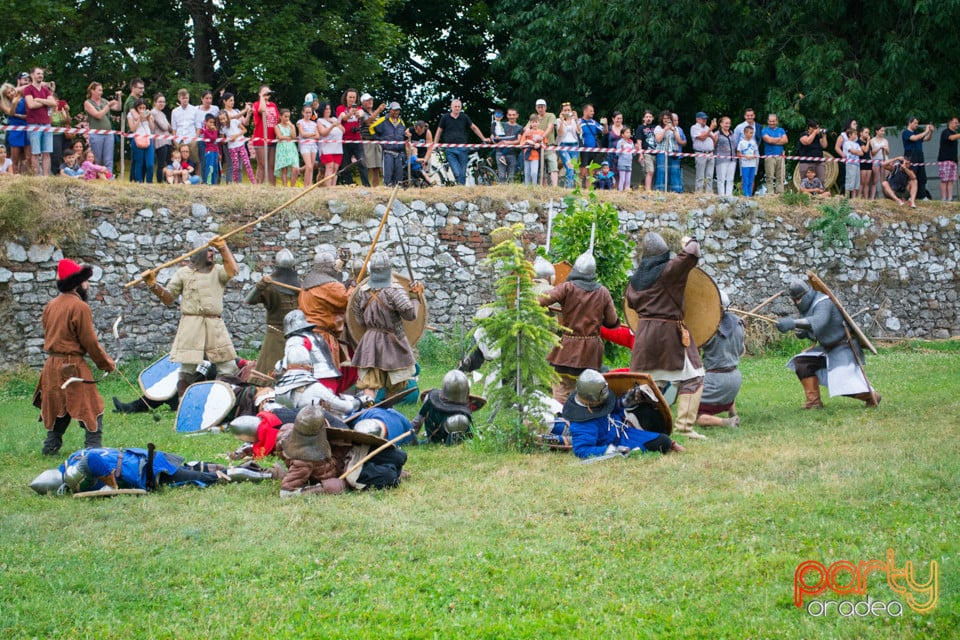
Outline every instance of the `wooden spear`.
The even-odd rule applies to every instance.
[[[331,178],[335,178],[338,174],[333,174],[314,184],[306,188],[300,193],[269,212],[258,218],[235,229],[226,233],[221,236],[224,240],[245,230],[257,225],[281,211],[303,197],[316,188]],[[138,277],[124,285],[125,288],[129,288],[141,282],[147,274],[154,273],[167,267],[175,265],[201,251],[206,250],[208,244],[187,252],[172,260],[166,262],[158,266],[143,272]]]
[[[395,186],[370,247],[367,255],[360,271],[356,279],[357,283],[361,281],[365,275],[368,264],[379,240],[380,235],[385,225],[399,189],[400,183],[398,182]]]
[[[758,319],[765,321],[772,324],[777,324],[777,319],[775,318],[733,308],[729,308],[728,310],[736,314]]]
[[[414,430],[411,429],[399,435],[377,448],[341,474],[338,479],[343,480],[348,477],[351,473],[381,452],[403,439],[414,434]]]
[[[785,290],[781,290],[776,293],[763,301],[757,306],[750,310],[750,313],[757,313],[764,307],[776,299],[784,293],[785,293]]]
[[[263,276],[262,280],[267,283],[296,292],[301,292],[302,288],[287,284],[274,280],[268,276]]]

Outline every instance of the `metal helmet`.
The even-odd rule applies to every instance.
[[[591,252],[586,252],[577,257],[572,269],[589,279],[594,279],[596,276],[596,261]]]
[[[278,268],[290,269],[295,267],[295,258],[292,252],[285,248],[278,251],[275,259],[275,263]]]
[[[720,296],[721,304],[724,309],[728,308],[730,305],[730,299],[728,295],[725,290],[720,289]]]
[[[533,265],[534,274],[536,278],[546,280],[552,283],[555,276],[555,268],[551,263],[542,256],[538,255],[535,259]]]
[[[470,387],[468,379],[465,373],[459,370],[450,370],[444,377],[442,381],[441,394],[442,399],[447,402],[452,404],[465,405],[469,404]]]
[[[253,443],[257,442],[257,436],[260,420],[257,416],[251,416],[241,416],[236,418],[229,423],[230,431],[240,440],[244,442]]]
[[[597,371],[593,369],[587,369],[579,375],[576,384],[576,393],[577,399],[587,406],[595,406],[603,404],[606,400],[609,394],[609,387],[605,378]]]
[[[469,431],[471,423],[470,419],[467,415],[458,413],[450,416],[444,421],[444,428],[449,434],[462,433]]]
[[[817,294],[816,290],[809,286],[808,282],[798,279],[793,279],[790,284],[788,291],[791,298],[797,307],[801,312],[806,313]]]
[[[666,242],[660,234],[650,231],[645,234],[642,241],[642,258],[658,256],[668,252],[669,248]]]
[[[363,419],[355,423],[353,430],[360,433],[364,433],[374,435],[381,438],[388,439],[387,429],[385,424],[381,421],[376,419]]]
[[[372,289],[381,289],[390,286],[392,282],[392,265],[389,257],[384,251],[376,251],[372,256],[369,263],[370,277],[369,284]]]
[[[308,322],[303,311],[296,308],[295,310],[288,312],[284,318],[284,335],[288,338],[306,329],[312,329],[316,326]]]
[[[327,275],[335,277],[338,276],[337,261],[335,251],[332,247],[330,249],[318,250],[314,257],[314,269]]]
[[[293,429],[290,434],[282,443],[282,451],[288,458],[309,461],[321,461],[330,458],[331,452],[330,446],[326,436],[327,421],[323,409],[316,405],[309,405],[301,408],[295,419]]]
[[[60,488],[64,483],[63,474],[57,469],[50,469],[41,473],[29,483],[29,487],[41,495],[58,492]]]

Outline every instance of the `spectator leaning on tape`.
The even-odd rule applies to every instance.
[[[386,108],[386,104],[382,103],[374,110],[373,105],[373,98],[369,93],[365,93],[360,97],[362,109],[360,116],[362,123],[360,128],[362,140],[373,140],[374,136],[370,128]],[[370,186],[375,187],[380,185],[383,168],[383,159],[382,148],[375,144],[364,144],[364,157],[367,169]]]
[[[466,114],[462,112],[462,104],[460,100],[452,99],[450,113],[442,115],[434,137],[435,143],[456,144],[468,144],[468,129],[473,131],[485,144],[490,141]],[[469,151],[463,148],[447,148],[445,152],[447,160],[458,184],[464,185],[466,181],[466,168]]]

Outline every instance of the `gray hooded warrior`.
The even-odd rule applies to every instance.
[[[600,336],[600,326],[613,329],[619,327],[619,319],[611,295],[605,287],[596,281],[596,262],[592,254],[588,252],[579,256],[565,282],[551,289],[539,298],[540,306],[548,307],[558,303],[562,308],[562,321],[564,328],[560,344],[551,351],[547,359],[559,375],[559,382],[553,386],[553,398],[562,405],[574,390],[578,376],[586,369],[599,370],[602,366],[604,346]]]
[[[740,420],[735,407],[735,400],[742,384],[742,376],[738,367],[740,358],[744,351],[745,329],[743,321],[729,310],[730,302],[727,293],[721,290],[720,295],[724,311],[717,332],[702,345],[702,359],[705,369],[704,386],[699,406],[696,424],[700,426],[739,426]],[[727,411],[729,417],[721,418],[717,415]]]
[[[140,276],[149,289],[165,306],[172,306],[177,297],[181,297],[181,317],[171,350],[170,361],[179,363],[181,367],[177,390],[180,398],[190,385],[203,379],[203,374],[196,369],[205,359],[215,364],[219,375],[237,376],[236,352],[229,333],[222,319],[223,301],[226,285],[240,270],[223,237],[215,236],[208,241],[199,238],[194,244],[194,249],[205,247],[191,256],[188,264],[178,269],[165,288],[157,283],[155,271],[145,272]],[[218,251],[223,261],[223,266],[213,260]]]
[[[351,314],[363,330],[352,359],[352,364],[358,368],[359,379],[356,386],[369,398],[375,398],[378,390],[384,387],[387,397],[404,389],[408,381],[416,376],[416,364],[414,354],[403,327],[403,320],[412,321],[417,317],[423,288],[420,283],[412,282],[407,290],[393,284],[390,258],[382,251],[375,251],[370,260],[370,279],[353,296]]]
[[[332,389],[337,387],[337,380],[341,374],[333,362],[328,345],[322,338],[313,332],[314,326],[306,320],[303,312],[298,309],[288,313],[284,320],[284,334],[286,338],[283,357],[277,364],[275,374],[277,381],[275,388],[275,401],[282,406],[294,409],[312,405],[320,405],[340,419],[358,410],[362,405],[357,398],[336,394]]]
[[[674,431],[689,438],[707,439],[692,428],[696,421],[703,386],[704,370],[697,346],[684,322],[684,306],[686,285],[689,274],[699,261],[700,249],[696,241],[689,238],[682,239],[683,250],[671,259],[668,245],[660,235],[654,232],[647,232],[642,241],[642,254],[640,264],[630,280],[625,295],[627,304],[637,312],[639,318],[631,358],[630,371],[649,373],[661,387],[667,382],[679,385]]]
[[[860,365],[863,361],[863,354],[859,344],[851,338],[840,311],[827,295],[815,290],[802,280],[794,279],[789,286],[789,295],[802,315],[798,318],[785,317],[777,321],[777,329],[781,332],[796,331],[798,337],[814,340],[817,344],[792,358],[786,366],[795,372],[803,387],[806,401],[802,409],[818,409],[823,407],[819,385],[827,386],[830,396],[848,396],[864,401],[867,407],[876,407],[880,401],[880,396],[869,384]]]
[[[287,249],[282,249],[276,253],[275,268],[271,274],[262,278],[248,293],[245,300],[248,305],[261,304],[266,308],[266,329],[264,338],[256,365],[257,370],[264,373],[271,372],[284,354],[284,336],[283,321],[288,312],[298,309],[298,296],[300,292],[300,280],[296,272],[294,255]]]

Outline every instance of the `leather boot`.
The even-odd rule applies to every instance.
[[[875,391],[871,391],[853,395],[852,397],[865,402],[865,406],[871,408],[879,406],[881,399],[881,395]]]
[[[805,393],[806,401],[802,408],[803,410],[815,409],[819,409],[823,408],[820,391],[819,378],[815,376],[800,379]]]
[[[177,385],[177,396],[180,400],[187,389],[187,388],[196,382],[203,380],[203,375],[196,373],[185,373],[181,372],[179,375]]]
[[[679,394],[677,398],[677,413],[673,431],[692,439],[699,439],[706,440],[707,437],[695,431],[693,427],[696,421],[701,396],[703,389],[702,385],[693,394]]]
[[[96,431],[90,431],[86,429],[84,424],[80,423],[81,427],[83,427],[85,431],[85,435],[84,448],[90,449],[91,448],[102,448],[102,416],[97,416],[97,427]]]
[[[115,408],[114,413],[136,413],[145,412],[148,410],[148,406],[142,397],[132,402],[126,403],[120,402],[117,397],[111,398]]]
[[[56,456],[62,446],[62,439],[70,421],[70,416],[66,415],[56,419],[53,427],[49,430],[42,446],[42,454],[46,456]]]

